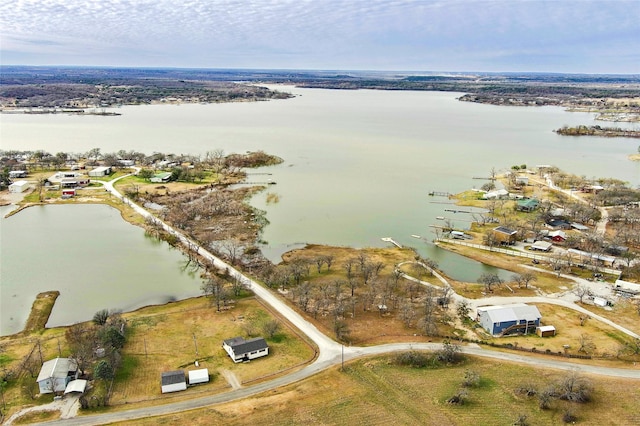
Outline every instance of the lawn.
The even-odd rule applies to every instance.
[[[272,318],[271,313],[254,298],[241,299],[221,312],[217,312],[208,299],[201,297],[165,305],[149,307],[124,315],[129,325],[129,339],[123,351],[123,365],[113,387],[110,405],[118,405],[160,399],[190,397],[203,392],[209,393],[228,390],[229,386],[221,373],[226,370],[232,372],[243,385],[268,377],[272,377],[303,365],[314,357],[314,350],[296,335],[283,320],[280,331],[271,338],[265,336],[270,348],[269,356],[246,363],[234,364],[222,348],[222,340],[237,336],[247,337],[246,331],[252,323],[256,334],[261,335],[260,325]],[[162,372],[180,369],[187,371],[207,367],[213,379],[209,383],[190,388],[186,392],[162,395],[160,391],[160,376]],[[199,366],[194,366],[197,359]]]
[[[578,424],[623,425],[637,424],[640,420],[640,406],[636,402],[640,394],[640,383],[636,381],[595,377],[588,377],[593,387],[593,401],[583,404],[554,400],[548,410],[539,409],[537,396],[528,397],[517,392],[518,387],[525,385],[541,390],[568,374],[561,372],[524,367],[514,363],[498,362],[469,358],[460,366],[432,369],[419,369],[396,366],[390,356],[355,361],[347,366],[343,372],[335,368],[302,382],[248,399],[188,412],[130,422],[126,424],[146,425],[188,423],[194,425],[221,423],[228,425],[241,425],[251,423],[290,425],[325,424],[355,424],[380,425],[399,424],[480,425],[513,424],[520,415],[526,415],[529,425],[562,425],[562,414],[570,408],[578,418]],[[459,389],[467,370],[476,371],[480,377],[479,385],[468,389],[468,401],[462,406],[448,404],[447,400]]]

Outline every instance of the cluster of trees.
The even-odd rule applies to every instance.
[[[340,273],[331,273],[335,262],[332,256],[322,255],[314,257],[296,256],[277,266],[268,266],[262,270],[261,277],[267,286],[278,289],[303,311],[331,322],[336,336],[340,340],[347,340],[350,334],[346,318],[355,319],[360,308],[362,312],[375,311],[382,315],[395,314],[408,327],[416,327],[429,336],[438,335],[441,325],[451,322],[447,309],[452,289],[425,286],[413,280],[402,279],[404,274],[397,268],[391,270],[383,263],[362,252],[355,257],[348,258],[337,265]],[[428,259],[418,259],[412,269],[421,277],[431,273],[431,267],[436,267],[435,263]]]
[[[484,272],[477,280],[477,282],[484,285],[484,289],[487,294],[493,292],[493,288],[501,285],[505,282],[497,273],[489,272]],[[533,273],[528,271],[518,274],[513,274],[511,277],[511,282],[521,288],[527,288],[531,283],[537,281],[537,276]]]
[[[72,357],[77,361],[81,376],[91,377],[95,380],[107,382],[111,381],[115,376],[118,368],[121,364],[122,360],[121,350],[126,342],[126,322],[118,312],[105,310],[95,312],[92,323],[78,323],[66,328],[65,337]],[[108,403],[106,394],[102,394],[97,398],[88,399],[84,396],[80,402],[84,409],[92,405],[104,405]]]
[[[230,82],[214,81],[192,81],[170,78],[153,78],[131,75],[114,79],[103,74],[91,76],[92,84],[86,84],[87,79],[65,74],[57,75],[56,81],[38,81],[38,76],[24,75],[16,75],[9,81],[0,86],[0,105],[25,108],[38,107],[61,107],[65,108],[92,107],[145,104],[161,101],[200,102],[212,103],[217,102],[228,102],[242,100],[252,101],[290,98],[292,95],[253,85]]]
[[[562,135],[575,136],[592,136],[615,137],[633,137],[637,138],[640,137],[640,131],[637,130],[625,129],[618,127],[604,127],[597,125],[593,126],[579,125],[580,126],[571,127],[565,126],[559,129],[555,130],[555,132]]]
[[[525,383],[521,385],[516,389],[516,393],[530,397],[537,397],[539,408],[543,410],[547,410],[552,408],[554,401],[559,400],[571,403],[587,403],[592,401],[593,393],[593,386],[589,380],[575,372],[571,372],[565,376],[547,385],[541,389],[537,386],[530,383]],[[565,423],[574,423],[577,419],[575,412],[575,407],[570,406],[566,406],[562,416]]]

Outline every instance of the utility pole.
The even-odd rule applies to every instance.
[[[196,337],[194,332],[193,334],[193,338],[195,347],[196,358],[198,355],[198,350]]]
[[[344,371],[344,346],[342,343],[341,348],[341,371]]]

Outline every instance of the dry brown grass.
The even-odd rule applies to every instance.
[[[568,374],[551,370],[536,369],[507,362],[499,362],[470,358],[460,366],[435,369],[418,369],[394,366],[389,356],[353,362],[342,372],[335,368],[302,382],[248,399],[194,411],[135,421],[126,424],[145,425],[188,423],[195,425],[219,424],[240,425],[251,423],[294,425],[347,424],[385,425],[394,424],[483,425],[512,424],[520,414],[525,414],[531,425],[553,425],[562,424],[561,416],[566,408],[574,408],[580,424],[617,425],[630,425],[640,423],[640,406],[636,403],[640,393],[640,382],[631,380],[588,377],[594,388],[594,400],[586,405],[554,401],[550,410],[540,410],[537,397],[527,397],[516,392],[517,387],[528,384],[540,390]],[[480,386],[469,389],[469,399],[467,404],[460,406],[449,405],[445,402],[460,386],[467,368],[480,374]]]
[[[206,298],[200,297],[166,305],[149,307],[124,315],[130,323],[130,336],[123,352],[126,379],[116,380],[110,403],[115,405],[166,399],[187,398],[202,392],[216,392],[228,389],[228,384],[219,374],[222,369],[232,371],[242,384],[249,383],[269,377],[273,377],[301,366],[314,358],[314,350],[296,335],[290,327],[283,326],[280,333],[272,339],[267,338],[270,348],[269,356],[246,363],[234,364],[222,348],[222,340],[237,336],[246,336],[243,326],[251,322],[258,324],[257,330],[260,335],[259,324],[272,318],[270,312],[253,298],[243,299],[219,313]],[[161,395],[159,381],[161,372],[179,369],[190,370],[207,367],[214,378],[210,383],[198,386],[179,394]],[[194,365],[195,359],[199,361],[199,368]]]

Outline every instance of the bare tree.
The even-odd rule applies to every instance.
[[[579,336],[579,340],[578,341],[579,345],[578,352],[581,352],[587,354],[591,354],[596,348],[595,344],[594,343],[592,337],[585,333],[584,333]]]
[[[589,289],[586,285],[582,284],[577,284],[573,289],[573,293],[580,298],[580,303],[584,303],[584,299],[588,294],[589,296]]]
[[[492,286],[496,286],[502,284],[502,279],[495,273],[485,272],[478,278],[477,282],[484,285],[487,292],[492,292]]]
[[[278,333],[281,328],[281,322],[275,319],[274,319],[266,321],[262,326],[262,329],[265,334],[270,338],[272,338]]]
[[[526,289],[530,283],[537,280],[537,279],[536,275],[531,272],[524,272],[520,274],[513,274],[512,276],[512,280],[519,285],[517,286],[519,287],[523,287]]]
[[[220,312],[222,302],[226,300],[226,290],[224,281],[214,276],[210,275],[207,279],[202,285],[201,288],[204,294],[212,300],[212,303],[215,303],[217,311]]]

